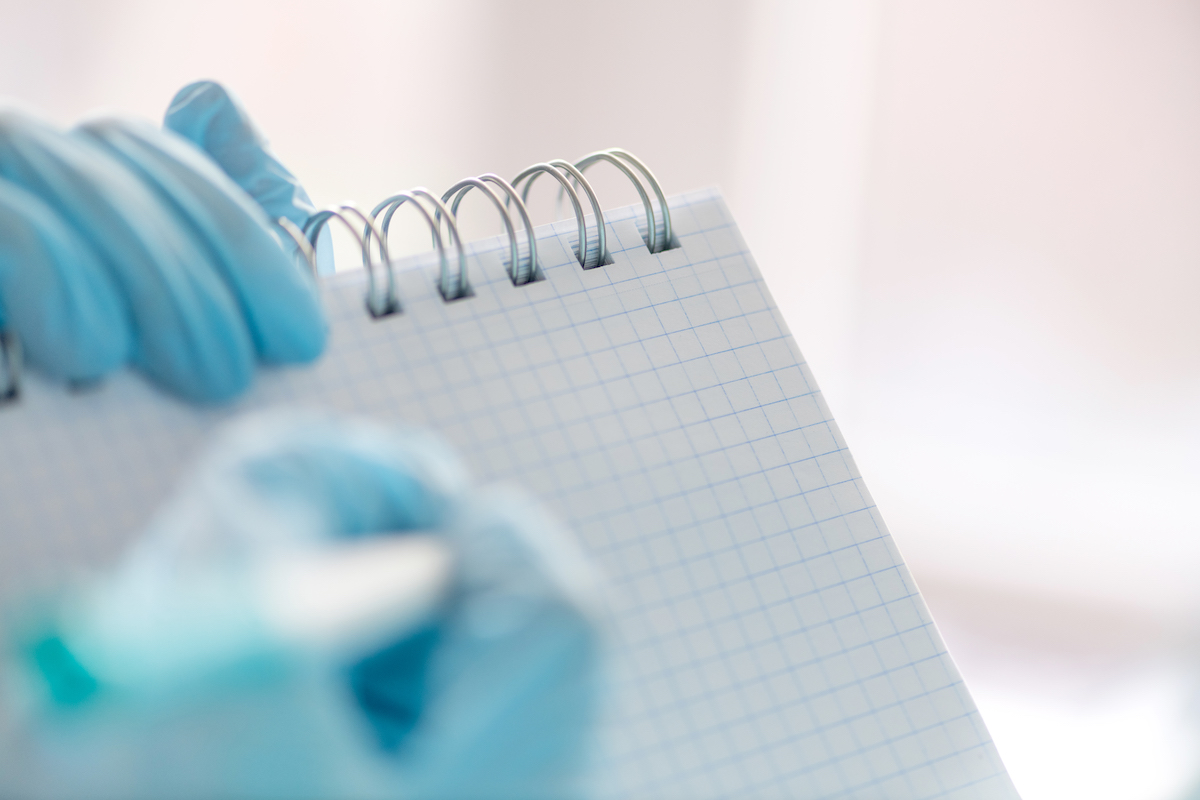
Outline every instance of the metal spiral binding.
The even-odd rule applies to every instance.
[[[322,228],[332,219],[337,219],[354,231],[368,275],[367,308],[376,317],[403,311],[395,290],[395,278],[387,244],[391,220],[398,209],[407,204],[414,206],[429,226],[439,262],[438,290],[447,303],[473,295],[468,278],[465,250],[457,222],[457,212],[464,197],[474,188],[482,192],[501,215],[510,247],[506,271],[514,286],[521,286],[541,279],[534,228],[526,205],[533,183],[544,173],[559,183],[559,197],[568,197],[577,223],[578,238],[574,254],[582,269],[591,269],[612,263],[607,243],[605,218],[599,200],[583,171],[602,161],[613,165],[629,179],[640,196],[645,214],[644,242],[653,254],[676,247],[669,208],[659,182],[641,160],[621,148],[593,152],[575,163],[557,159],[535,164],[518,174],[511,184],[492,172],[459,181],[439,198],[426,189],[418,188],[394,193],[376,205],[370,214],[364,214],[349,203],[320,211],[308,219],[302,229],[282,218],[277,222],[295,241],[300,255],[316,275],[315,243]],[[371,250],[372,237],[378,242],[380,264],[387,272],[386,291],[380,296]],[[442,234],[443,219],[458,256],[458,277],[451,277],[446,242]],[[588,225],[579,189],[585,194],[595,220],[594,234]],[[523,252],[512,209],[519,217],[526,244]],[[365,225],[359,233],[347,216],[355,216]]]
[[[642,201],[646,216],[647,231],[646,242],[651,253],[658,253],[676,247],[669,211],[665,196],[658,181],[646,166],[632,154],[620,148],[612,148],[590,154],[574,164],[581,173],[594,164],[603,161],[610,163],[619,169],[634,185]],[[658,204],[657,210],[653,207],[641,180],[630,169],[625,162],[636,168],[650,185]]]
[[[669,210],[661,185],[642,161],[620,147],[593,152],[574,164],[560,159],[537,163],[518,174],[511,184],[492,172],[459,181],[439,198],[424,187],[398,192],[381,201],[368,215],[349,203],[319,210],[299,226],[284,217],[276,221],[315,277],[317,272],[315,247],[319,236],[331,220],[337,220],[353,234],[360,248],[368,283],[365,305],[373,318],[403,312],[396,290],[396,278],[387,243],[391,219],[402,205],[413,205],[428,224],[439,261],[438,289],[446,303],[472,296],[464,247],[460,235],[456,214],[463,197],[473,189],[481,190],[501,214],[509,240],[507,272],[515,287],[542,280],[533,225],[526,205],[533,183],[543,174],[551,176],[559,185],[559,197],[569,198],[578,229],[574,256],[584,270],[613,263],[607,246],[605,217],[596,194],[583,171],[602,161],[617,167],[634,185],[643,204],[646,223],[644,239],[651,253],[659,253],[677,246]],[[0,330],[0,406],[18,400],[21,391],[22,363],[20,341],[13,330]],[[440,230],[443,219],[457,253],[458,275],[452,277],[446,243]],[[594,234],[588,226],[579,189],[586,195],[594,218]],[[515,207],[527,244],[523,253],[512,214]],[[387,271],[382,290],[376,267]],[[372,257],[371,239],[377,241],[378,260]]]
[[[285,217],[276,218],[276,224],[291,238],[297,249],[296,254],[300,256],[304,261],[314,279],[318,278],[317,260],[316,251],[309,242],[302,229],[289,219]]]
[[[533,183],[540,174],[549,174],[560,183],[560,193],[565,192],[571,199],[577,222],[579,243],[576,254],[582,268],[587,269],[612,263],[607,248],[603,213],[597,197],[590,184],[583,175],[574,165],[562,160],[553,160],[533,165],[522,172],[511,182],[516,187],[523,181],[527,181],[521,194],[522,200],[526,202]],[[597,238],[596,259],[591,259],[584,215],[575,184],[583,188],[588,197],[597,225]]]

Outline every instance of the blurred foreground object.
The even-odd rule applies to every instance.
[[[457,459],[432,435],[296,413],[248,418],[227,432],[115,571],[64,593],[21,625],[7,673],[5,700],[12,712],[0,757],[0,795],[55,798],[318,797],[572,797],[588,741],[600,670],[594,581],[582,557],[530,500],[511,487],[471,488]]]

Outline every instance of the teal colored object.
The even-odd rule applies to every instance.
[[[432,434],[291,411],[243,419],[220,439],[114,572],[63,597],[34,642],[15,651],[27,713],[11,727],[19,738],[0,747],[0,795],[65,798],[222,797],[578,798],[597,700],[602,660],[594,577],[569,538],[526,495],[512,487],[472,488],[456,457]],[[379,614],[379,603],[361,603],[365,586],[378,582],[382,545],[427,539],[447,554],[446,573],[424,584],[404,613]],[[365,546],[371,556],[353,571],[325,567]],[[347,597],[359,597],[331,628],[319,620]],[[421,585],[421,568],[399,582]],[[309,589],[319,602],[306,606]]]
[[[59,636],[50,634],[30,645],[28,654],[36,666],[37,671],[44,679],[51,697],[55,703],[64,706],[73,706],[81,704],[92,698],[98,687],[95,679],[78,661]]]

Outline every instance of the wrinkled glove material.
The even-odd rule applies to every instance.
[[[281,244],[270,221],[283,193],[292,192],[296,203],[288,214],[299,218],[311,206],[289,173],[261,178],[255,188],[273,205],[267,213],[211,158],[174,133],[122,119],[95,119],[67,134],[17,109],[0,110],[0,323],[16,331],[34,367],[55,380],[95,381],[127,362],[172,393],[196,402],[224,402],[244,392],[253,379],[256,364],[307,363],[320,355],[328,336],[315,283]],[[240,134],[245,154],[265,144],[246,118],[245,125],[227,132],[223,147],[233,149]],[[294,187],[281,192],[272,179]]]
[[[266,214],[204,155],[174,135],[131,120],[103,119],[86,122],[76,132],[94,141],[141,178],[186,225],[195,247],[206,254],[227,287],[232,291],[252,337],[258,357],[265,363],[305,363],[319,356],[325,341],[325,330],[311,278],[295,266],[271,232]]]
[[[208,154],[239,186],[258,202],[272,220],[283,217],[301,227],[315,209],[308,195],[294,175],[273,154],[265,137],[257,128],[238,100],[224,86],[212,81],[199,81],[184,87],[173,98],[164,117],[164,127],[180,135]]]

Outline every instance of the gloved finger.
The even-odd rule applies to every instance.
[[[335,537],[414,527],[439,528],[455,555],[455,591],[428,625],[355,662],[346,672],[352,693],[383,749],[395,752],[403,765],[404,784],[420,787],[415,796],[565,797],[573,793],[568,784],[576,774],[596,701],[599,640],[594,579],[581,553],[526,495],[509,488],[463,494],[461,469],[443,447],[416,431],[399,434],[369,425],[298,416],[252,420],[228,439],[228,449],[201,470],[215,480],[198,482],[194,500],[169,512],[164,530],[183,532],[182,538],[148,536],[174,553],[232,549],[227,536],[259,543],[304,537]],[[236,514],[214,518],[215,509],[236,509]],[[197,527],[186,523],[208,514],[210,520]],[[218,534],[222,545],[203,543]]]
[[[124,297],[132,314],[136,338],[132,356],[134,365],[164,387],[194,401],[218,401],[234,397],[249,385],[254,371],[254,346],[237,303],[205,251],[196,245],[192,235],[171,210],[122,165],[94,144],[62,133],[20,112],[0,112],[0,176],[38,196],[91,245]]]
[[[164,117],[164,128],[183,136],[209,155],[227,175],[260,204],[273,223],[280,217],[287,218],[300,228],[316,209],[300,182],[275,156],[268,143],[239,102],[224,86],[212,81],[199,81],[183,87],[172,100]],[[318,269],[321,274],[332,274],[335,264],[329,231],[323,231],[316,248]],[[276,225],[276,231],[290,252],[291,238]]]
[[[445,534],[458,559],[457,589],[439,620],[437,646],[431,651],[420,717],[408,726],[403,712],[411,680],[403,670],[390,669],[387,650],[352,667],[353,688],[382,742],[397,748],[406,783],[421,797],[557,798],[577,795],[573,781],[579,775],[598,701],[602,641],[596,576],[570,538],[522,491],[506,486],[474,491],[463,511]]]
[[[224,87],[214,81],[198,81],[182,88],[171,101],[164,119],[164,127],[184,137],[209,154],[227,175],[260,204],[272,220],[283,217],[300,227],[316,209],[297,179],[272,153],[267,142],[240,104]]]
[[[94,251],[51,208],[29,192],[0,179],[0,292],[0,329],[10,326],[21,340],[27,358],[33,366],[56,380],[93,381],[124,365],[132,349],[133,333],[128,313],[118,291]]]
[[[545,786],[548,796],[564,796],[581,756],[596,697],[598,635],[591,576],[582,556],[529,499],[512,489],[465,494],[461,467],[442,445],[418,432],[394,432],[365,423],[338,421],[300,413],[247,420],[230,434],[198,471],[184,495],[161,515],[137,549],[123,580],[142,587],[161,582],[148,596],[141,589],[136,605],[148,604],[146,598],[175,591],[180,570],[193,560],[254,561],[279,545],[410,528],[439,528],[455,555],[455,589],[428,625],[352,662],[346,674],[350,690],[383,749],[396,753],[408,784],[423,787],[416,796],[537,796]]]
[[[97,119],[82,124],[75,131],[103,147],[156,190],[165,203],[172,205],[177,214],[189,223],[197,239],[204,244],[239,303],[261,360],[270,363],[308,362],[317,357],[325,346],[326,328],[312,276],[298,268],[278,245],[263,211],[211,161],[175,135],[135,121],[116,119]]]

